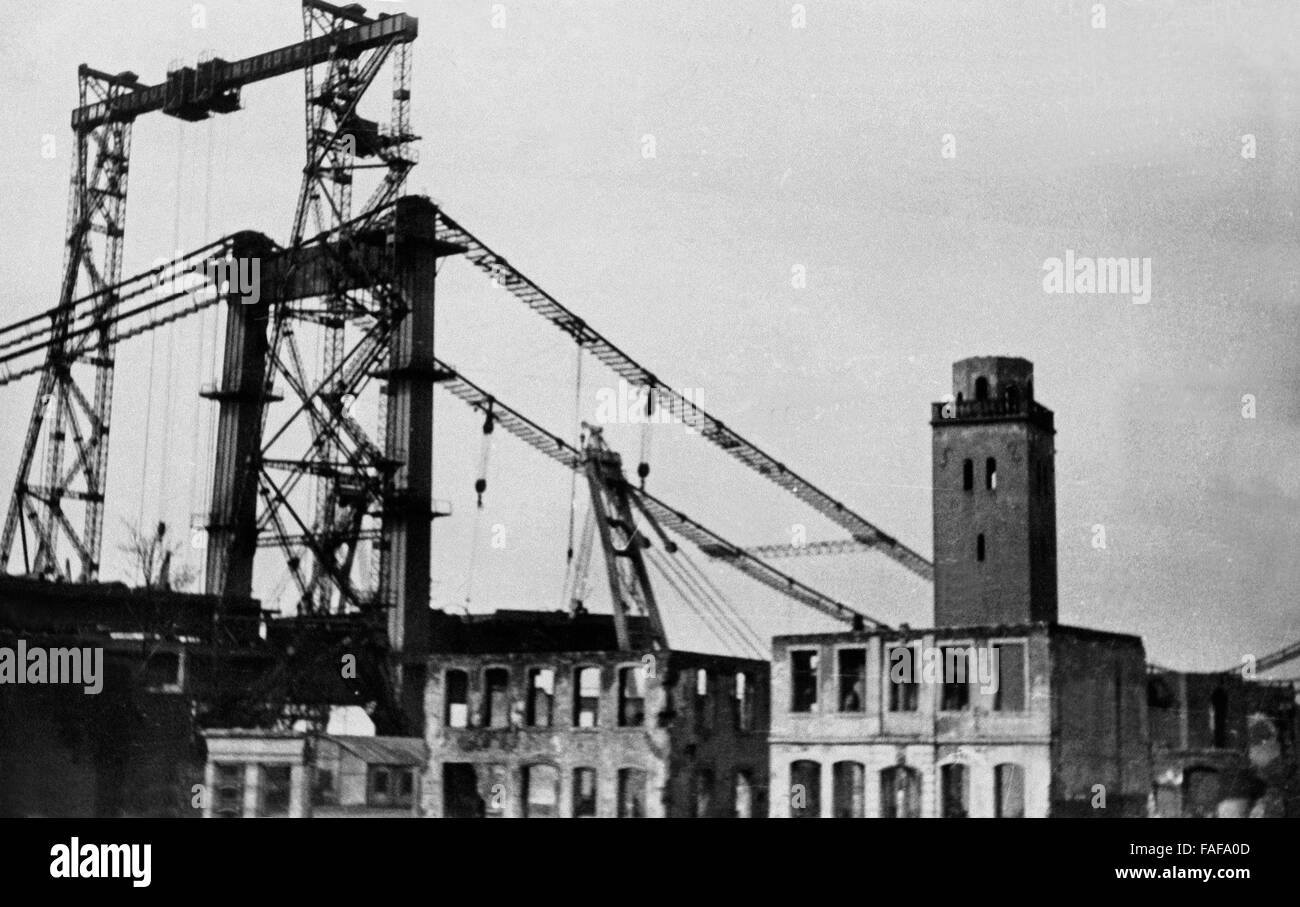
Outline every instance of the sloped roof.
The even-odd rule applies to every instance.
[[[373,736],[325,735],[323,738],[334,742],[367,764],[389,764],[421,766],[428,760],[424,741],[420,738]]]

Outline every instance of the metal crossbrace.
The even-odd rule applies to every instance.
[[[780,593],[846,623],[860,618],[873,625],[884,628],[888,625],[819,591],[778,570],[679,511],[647,493],[629,487],[629,491],[655,521],[695,544],[708,556],[721,560]],[[437,368],[446,376],[438,385],[479,412],[486,412],[490,408],[497,423],[532,447],[572,470],[584,469],[584,455],[559,436],[544,429],[471,381],[445,362],[435,359]]]
[[[848,531],[854,540],[882,552],[925,580],[933,581],[933,567],[931,562],[779,462],[669,386],[577,316],[444,212],[439,210],[440,238],[466,247],[465,258],[531,309],[573,337],[576,343],[630,384],[653,389],[674,418],[679,420],[759,474],[781,487]]]

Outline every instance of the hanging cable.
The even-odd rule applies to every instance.
[[[650,427],[654,414],[654,402],[656,390],[653,385],[646,388],[646,402],[645,421],[642,426],[640,449],[640,460],[637,471],[641,491],[645,491],[645,483],[650,471],[649,461],[650,447]]]
[[[761,637],[730,600],[726,597],[685,549],[679,548],[680,557],[688,572],[692,572],[708,596],[714,601],[721,612],[730,614],[733,625],[750,641],[752,647],[766,660],[767,655],[763,654],[766,646]]]
[[[569,500],[568,533],[566,560],[566,565],[572,564],[574,554],[574,539],[576,508],[577,480],[577,471],[573,470],[570,475],[571,483]],[[582,361],[583,356],[580,344],[575,351],[575,423],[581,436],[581,423]],[[579,439],[579,449],[581,449],[581,439]],[[567,585],[567,565],[566,567],[566,587]]]
[[[495,418],[492,407],[492,401],[488,400],[488,407],[482,429],[483,435],[478,476],[475,483],[475,490],[477,497],[477,506],[480,511],[483,506],[483,495],[487,487],[487,470],[490,456],[492,435],[495,427]]]

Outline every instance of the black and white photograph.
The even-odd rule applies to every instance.
[[[194,851],[276,850],[288,864],[417,838],[435,863],[459,860],[456,841],[583,849],[615,863],[639,835],[518,835],[507,826],[393,826],[288,835],[164,821],[225,818],[1050,819],[1046,824],[885,824],[827,834],[885,865],[972,838],[999,871],[1017,872],[1006,843],[1057,877],[1160,892],[1160,881],[1205,883],[1217,894],[1280,875],[1291,825],[1191,821],[1300,818],[1300,5],[1281,0],[60,0],[6,8],[0,35],[5,140],[0,165],[0,815],[33,856],[20,869],[43,884],[157,889]],[[779,824],[730,834],[781,853],[789,834]]]

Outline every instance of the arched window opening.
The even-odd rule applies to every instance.
[[[980,376],[975,383],[975,398],[977,402],[982,402],[988,399],[989,384],[987,378]]]

